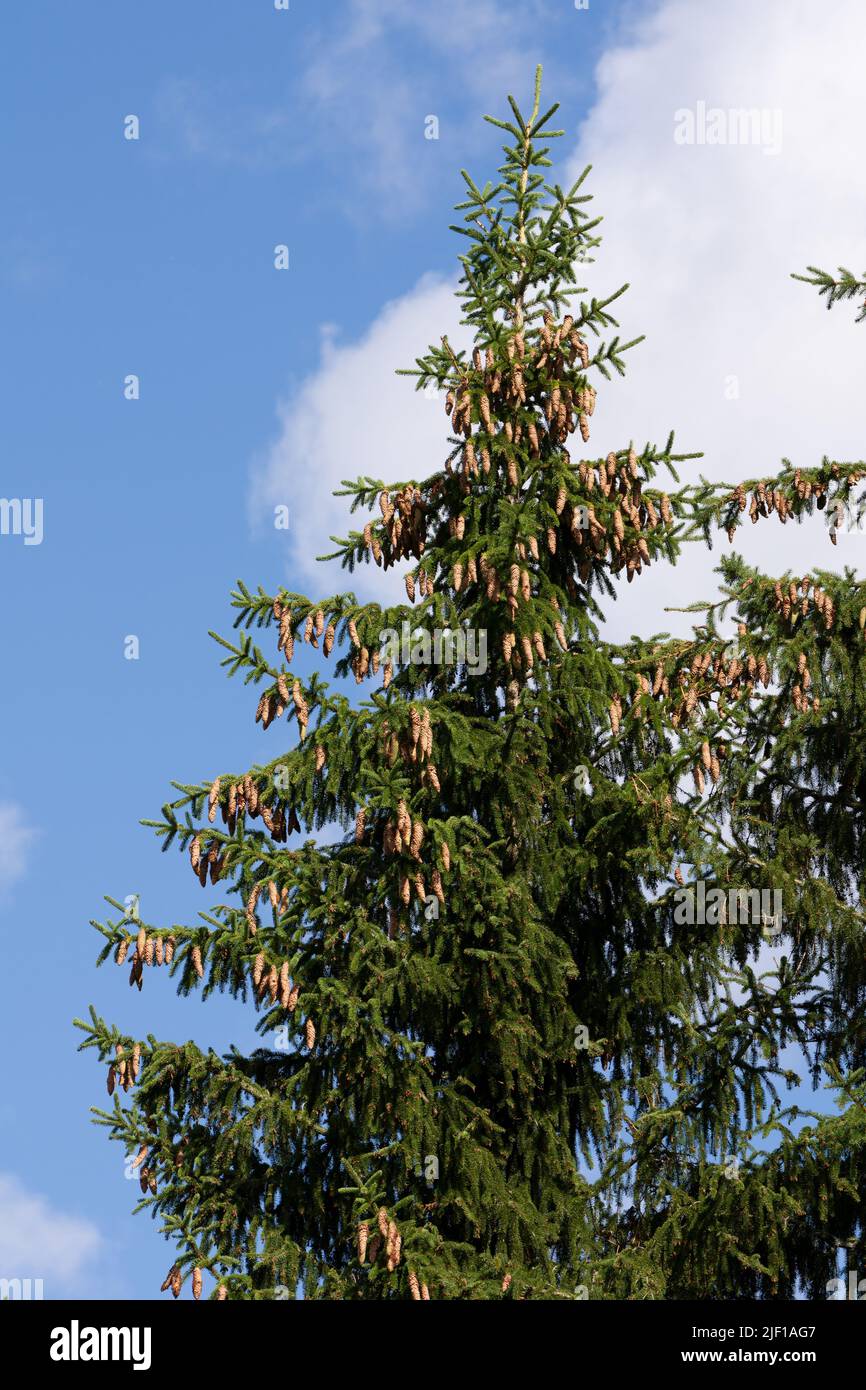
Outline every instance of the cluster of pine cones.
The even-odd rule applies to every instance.
[[[669,526],[674,518],[667,494],[662,494],[657,508],[650,494],[643,497],[637,455],[630,449],[626,461],[620,464],[615,453],[609,453],[604,463],[597,466],[584,462],[578,465],[578,477],[589,496],[597,488],[603,497],[615,502],[609,529],[596,515],[593,504],[570,508],[565,517],[574,543],[590,552],[579,559],[578,572],[584,584],[589,580],[593,561],[608,561],[613,574],[626,569],[629,582],[652,562],[646,535],[660,525]],[[557,512],[565,506],[564,489],[560,489],[556,502]]]
[[[561,325],[554,327],[552,314],[548,311],[535,343],[527,345],[524,332],[520,329],[506,341],[508,366],[498,366],[489,346],[483,356],[478,346],[473,351],[473,373],[465,368],[460,384],[446,394],[446,410],[456,434],[466,437],[461,453],[462,472],[465,478],[477,476],[480,468],[487,475],[492,465],[488,446],[495,436],[494,412],[499,415],[509,408],[516,413],[528,403],[525,373],[546,371],[558,382],[545,398],[543,410],[551,440],[559,445],[579,426],[584,441],[589,438],[588,417],[594,409],[595,390],[583,380],[564,380],[578,357],[584,372],[589,366],[589,348],[574,326],[572,315],[566,315]],[[541,456],[540,421],[533,416],[527,422],[519,417],[514,425],[506,419],[502,433],[508,444],[519,448],[525,436],[532,457]],[[506,466],[509,485],[517,488],[519,479],[511,449],[506,451]],[[479,423],[488,442],[477,453],[472,434],[473,419]]]
[[[295,809],[278,802],[271,806],[261,797],[256,781],[246,773],[240,782],[229,781],[227,793],[223,788],[221,778],[216,778],[210,789],[208,819],[211,824],[215,821],[217,807],[230,836],[234,836],[238,816],[243,812],[252,820],[260,816],[274,842],[286,842],[291,833],[300,833],[301,825]],[[210,871],[211,884],[217,882],[221,875],[225,860],[225,853],[220,855],[219,841],[214,840],[204,846],[200,835],[196,835],[190,845],[190,862],[203,887]],[[324,749],[316,748],[317,771],[324,764]]]
[[[395,820],[388,820],[383,829],[382,845],[385,857],[407,856],[420,863],[425,834],[424,826],[419,819],[413,822],[405,801],[400,800]],[[422,872],[418,870],[410,879],[409,874],[402,874],[400,884],[400,896],[404,907],[409,905],[413,885],[420,902],[427,903],[427,889]],[[443,905],[445,900],[440,871],[434,866],[431,872],[431,888],[438,901]],[[442,864],[446,871],[450,866],[450,853],[447,842],[443,842],[441,853]]]
[[[288,961],[283,961],[279,969],[273,964],[268,968],[264,952],[259,952],[250,971],[254,989],[259,1000],[268,994],[273,1005],[279,1002],[280,1006],[290,1013],[295,1012],[300,992],[300,985],[291,980]]]
[[[815,497],[819,511],[826,507],[828,495],[828,484],[820,479],[809,479],[802,476],[801,469],[794,472],[792,488],[787,492],[771,480],[758,482],[753,489],[750,503],[745,485],[740,484],[726,499],[729,508],[734,507],[742,513],[748,505],[750,519],[755,525],[760,517],[766,517],[775,512],[782,523],[799,510],[794,503],[794,496],[802,503]],[[856,484],[864,475],[860,470],[856,469],[846,475],[849,486]],[[727,528],[728,540],[733,540],[736,529],[735,523],[731,519]],[[833,464],[830,471],[832,477],[837,480],[841,474],[838,465]],[[831,530],[831,540],[836,544],[835,531]]]
[[[786,592],[782,590],[781,583],[777,581],[773,586],[774,610],[781,615],[784,621],[790,623],[793,630],[799,618],[808,616],[811,610],[817,611],[823,620],[825,629],[830,632],[834,624],[835,610],[832,597],[809,577],[805,576],[798,582],[791,581]]]
[[[408,485],[398,490],[392,502],[387,488],[380,493],[379,502],[383,520],[381,527],[374,530],[373,523],[369,522],[364,526],[363,539],[376,564],[386,569],[410,555],[418,559],[423,555],[426,542],[426,523],[425,506],[421,490],[416,486]]]
[[[366,1266],[368,1258],[371,1265],[375,1263],[380,1254],[384,1254],[389,1274],[393,1272],[401,1261],[402,1238],[397,1224],[389,1215],[385,1208],[380,1208],[377,1214],[378,1233],[370,1237],[370,1223],[366,1221],[359,1223],[357,1234],[357,1247],[359,1263]],[[413,1300],[428,1301],[430,1297],[426,1283],[421,1284],[414,1270],[408,1270],[407,1280]]]
[[[137,986],[140,991],[143,986],[143,970],[145,965],[152,966],[170,965],[174,954],[176,943],[173,934],[165,938],[160,934],[148,934],[144,928],[140,926],[136,940],[136,948],[131,959],[129,982],[130,987]],[[119,942],[115,955],[116,965],[124,965],[133,938],[125,937]]]
[[[107,1076],[107,1086],[108,1096],[112,1095],[118,1082],[126,1093],[137,1080],[140,1068],[141,1054],[141,1048],[139,1043],[135,1043],[129,1058],[125,1056],[126,1049],[118,1042],[115,1046],[115,1061],[110,1065]]]
[[[171,1288],[174,1299],[179,1298],[182,1286],[182,1277],[178,1265],[173,1265],[160,1288],[161,1293]],[[197,1267],[193,1270],[191,1283],[194,1300],[200,1300],[203,1286],[203,1278],[201,1269]],[[217,1295],[218,1301],[224,1301],[229,1295],[224,1285],[220,1285]]]

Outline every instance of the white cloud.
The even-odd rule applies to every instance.
[[[859,176],[866,106],[859,61],[866,44],[866,11],[857,0],[837,0],[831,26],[820,7],[788,0],[734,0],[722,7],[668,0],[604,55],[597,69],[597,98],[571,147],[570,174],[593,162],[589,183],[606,234],[595,265],[585,267],[590,292],[604,295],[627,279],[632,287],[618,305],[624,337],[646,332],[648,340],[630,353],[627,379],[600,383],[591,448],[599,453],[650,439],[662,445],[671,426],[683,451],[703,449],[706,457],[683,475],[737,479],[775,471],[783,455],[807,467],[818,463],[824,452],[844,460],[861,455],[860,411],[866,327],[854,325],[850,306],[826,313],[813,290],[788,278],[808,264],[866,266],[866,191]],[[447,429],[444,414],[392,373],[453,327],[458,316],[449,285],[427,279],[385,309],[362,340],[348,347],[326,347],[319,370],[305,381],[282,411],[283,432],[259,475],[255,503],[287,501],[300,522],[293,535],[292,565],[310,574],[310,557],[327,549],[326,535],[349,529],[344,501],[327,497],[340,479],[366,473],[383,478],[420,476],[442,463]],[[627,589],[611,611],[611,634],[684,625],[662,608],[715,594],[714,568],[726,542],[710,554],[695,546],[676,569],[660,565]],[[856,542],[834,550],[817,520],[800,527],[769,519],[740,533],[735,545],[769,572],[859,564]],[[782,113],[779,152],[766,154],[760,145],[681,145],[674,141],[675,114],[700,103],[724,109],[753,108]],[[357,591],[374,593],[378,572],[366,571],[373,584],[354,578]],[[501,71],[486,74],[496,91],[508,88]],[[370,5],[358,4],[370,27],[367,39],[376,31]],[[726,398],[735,377],[739,397]]]
[[[315,556],[333,551],[330,535],[346,536],[350,529],[362,529],[367,512],[349,514],[348,499],[331,495],[343,480],[366,476],[384,480],[420,478],[440,469],[448,427],[442,399],[415,392],[413,379],[394,375],[397,367],[413,368],[416,357],[446,332],[459,344],[453,287],[427,275],[408,295],[386,306],[368,332],[358,343],[339,347],[329,334],[323,336],[321,366],[280,409],[282,432],[255,477],[252,502],[254,514],[281,503],[290,509],[290,566],[293,582],[308,581],[313,596],[352,588],[366,596],[383,594],[382,570],[362,565],[349,577],[336,561],[317,565]]]
[[[0,802],[0,894],[6,890],[25,873],[30,847],[38,832],[26,825],[22,809],[12,802]]]
[[[80,1275],[90,1261],[101,1251],[102,1239],[96,1228],[88,1221],[68,1215],[54,1207],[44,1198],[27,1190],[14,1175],[0,1172],[0,1278],[44,1279],[46,1297],[57,1297],[57,1283],[66,1286]]]
[[[827,314],[813,290],[788,278],[811,263],[834,269],[840,262],[859,270],[866,262],[866,193],[855,171],[862,162],[866,99],[858,57],[866,43],[866,10],[855,0],[838,0],[830,26],[821,8],[787,0],[734,0],[722,7],[671,0],[641,24],[633,39],[607,52],[598,68],[598,100],[582,127],[571,174],[591,162],[590,188],[606,221],[598,265],[588,268],[594,293],[630,281],[619,315],[627,337],[646,331],[647,341],[632,352],[626,381],[600,386],[593,441],[600,450],[650,438],[662,443],[672,426],[683,451],[703,449],[706,456],[689,474],[731,480],[775,471],[783,455],[804,466],[819,464],[823,452],[843,460],[861,457],[860,408],[866,333],[844,306]],[[817,520],[798,527],[768,519],[736,537],[735,546],[768,571],[863,564],[857,541],[834,550]],[[711,558],[696,549],[675,571],[661,566],[632,586],[612,623],[623,631],[654,625],[661,603],[682,603],[713,594],[712,568],[728,545],[725,537]],[[755,145],[679,145],[673,139],[676,111],[707,107],[781,112],[781,148],[774,155]],[[726,385],[736,379],[740,397],[727,400]]]

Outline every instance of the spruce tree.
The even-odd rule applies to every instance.
[[[99,960],[128,964],[133,986],[165,965],[183,995],[227,990],[257,1010],[262,1046],[246,1056],[128,1035],[95,1015],[78,1023],[106,1069],[114,1107],[96,1115],[139,1165],[143,1200],[177,1250],[164,1287],[200,1296],[207,1271],[216,1297],[374,1299],[823,1297],[842,1245],[862,1268],[866,1063],[863,843],[866,772],[863,587],[852,573],[766,576],[726,551],[717,601],[697,606],[690,639],[660,632],[613,645],[601,626],[610,602],[654,563],[675,564],[683,548],[775,514],[781,522],[847,506],[866,465],[830,462],[733,483],[681,482],[673,434],[660,446],[608,439],[597,457],[589,446],[597,389],[626,369],[613,304],[575,283],[601,240],[582,177],[567,191],[549,179],[552,108],[542,111],[539,72],[528,118],[511,97],[502,167],[483,188],[464,172],[460,305],[474,345],[433,344],[407,374],[443,395],[451,433],[433,476],[347,481],[345,496],[370,519],[336,544],[344,565],[405,566],[406,604],[359,603],[352,592],[314,598],[237,584],[234,640],[219,637],[227,671],[261,687],[255,718],[267,729],[295,719],[297,738],[278,738],[273,761],[183,784],[152,826],[224,900],[187,927],[137,921],[114,899]],[[806,1113],[785,1102],[797,1062],[838,1098],[839,1114]],[[295,649],[306,642],[366,692],[294,672]],[[765,889],[782,892],[783,916],[752,910]]]

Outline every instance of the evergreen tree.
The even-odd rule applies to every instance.
[[[575,437],[588,444],[598,382],[625,370],[611,296],[585,299],[573,276],[600,243],[582,176],[567,192],[547,176],[554,107],[542,112],[538,73],[532,114],[493,120],[507,138],[497,181],[480,186],[464,173],[460,300],[475,346],[456,352],[446,338],[419,357],[410,375],[444,394],[451,432],[443,467],[430,477],[345,483],[352,507],[375,515],[337,545],[344,564],[407,565],[405,605],[237,588],[225,667],[262,687],[255,719],[265,727],[294,716],[299,737],[266,764],[182,785],[154,825],[165,849],[177,843],[200,880],[231,898],[182,928],[121,917],[94,926],[139,989],[151,966],[167,965],[183,995],[227,990],[256,1007],[263,1046],[247,1056],[128,1036],[95,1015],[79,1025],[107,1068],[114,1108],[96,1115],[139,1165],[143,1199],[177,1248],[165,1288],[214,1276],[214,1298],[271,1298],[277,1285],[310,1298],[685,1298],[824,1296],[841,1245],[862,1265],[866,1063],[863,843],[866,778],[863,587],[852,573],[765,577],[731,551],[720,564],[721,597],[696,611],[691,639],[659,633],[612,645],[600,630],[606,603],[651,565],[775,512],[781,522],[847,506],[866,465],[830,462],[732,484],[680,483],[673,439],[572,461]],[[292,669],[297,643],[309,643],[371,692],[363,701]],[[801,1054],[817,1087],[823,1074],[839,1101],[838,1116],[805,1113],[784,1100]]]

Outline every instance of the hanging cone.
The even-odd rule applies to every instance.
[[[228,1299],[228,1291],[225,1285],[221,1284],[218,1289],[216,1297],[218,1301],[224,1301]]]
[[[198,945],[193,945],[190,956],[196,975],[202,979],[204,972],[201,951]]]
[[[421,1301],[421,1296],[418,1277],[413,1270],[409,1270],[407,1276],[407,1280],[412,1299],[416,1301]]]
[[[131,938],[125,938],[118,945],[115,955],[115,961],[118,966],[122,965],[126,959],[131,942]]]
[[[203,1282],[201,1269],[197,1267],[193,1270],[192,1283],[192,1290],[194,1299],[199,1300],[201,1296]]]
[[[307,1018],[305,1025],[305,1040],[308,1050],[312,1051],[315,1045],[316,1039],[316,1030],[312,1018]]]
[[[434,868],[431,873],[431,885],[434,893],[440,904],[444,905],[445,900],[440,873],[438,869]]]
[[[369,1238],[369,1225],[366,1221],[359,1224],[357,1236],[358,1252],[359,1263],[363,1265],[365,1262]]]
[[[366,812],[365,808],[360,808],[357,814],[355,825],[355,839],[356,843],[362,842],[364,834],[366,819]]]

